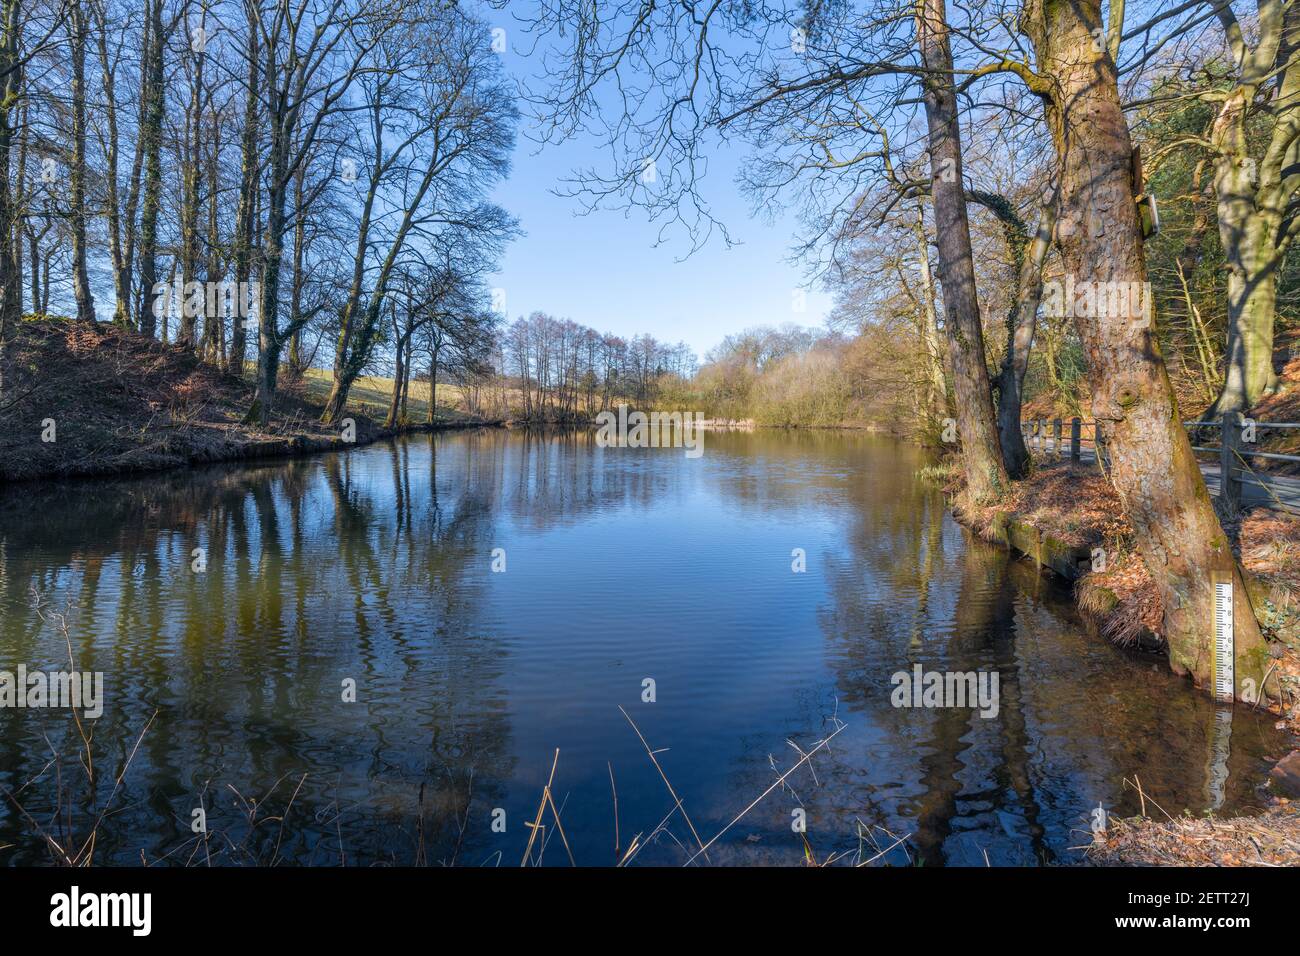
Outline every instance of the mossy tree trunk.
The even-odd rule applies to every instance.
[[[1087,358],[1093,410],[1112,457],[1111,478],[1135,532],[1137,547],[1164,605],[1163,625],[1173,669],[1206,686],[1214,673],[1213,572],[1229,572],[1235,584],[1235,633],[1237,694],[1249,679],[1259,691],[1268,655],[1231,548],[1213,508],[1181,418],[1151,321],[1130,311],[1074,307],[1074,322]],[[1037,91],[1043,96],[1059,163],[1060,196],[1058,242],[1066,272],[1080,288],[1107,289],[1147,282],[1142,236],[1135,202],[1130,133],[1121,108],[1115,63],[1107,49],[1093,38],[1104,34],[1099,0],[1028,0],[1021,23],[1037,54]]]

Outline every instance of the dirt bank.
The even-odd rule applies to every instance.
[[[94,327],[65,320],[22,321],[8,343],[0,367],[0,483],[52,478],[117,475],[161,470],[203,463],[294,455],[352,447],[404,432],[497,424],[442,408],[437,422],[386,429],[361,412],[352,412],[353,429],[320,424],[321,405],[304,398],[300,383],[286,380],[273,415],[265,428],[241,422],[253,397],[250,384],[197,359],[191,351],[102,324]]]

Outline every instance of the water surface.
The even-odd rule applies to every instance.
[[[26,811],[0,799],[0,861],[16,865],[50,861],[38,825],[66,844],[98,816],[96,863],[519,864],[558,748],[553,793],[576,862],[607,865],[669,818],[635,862],[681,864],[695,840],[621,706],[645,736],[701,838],[708,841],[816,742],[843,727],[827,748],[718,839],[708,854],[714,864],[800,863],[807,849],[792,825],[800,808],[817,858],[860,849],[860,832],[908,838],[883,860],[957,866],[1077,861],[1093,809],[1137,813],[1134,779],[1167,811],[1248,811],[1264,803],[1255,788],[1282,745],[1269,721],[1241,709],[1221,712],[1153,658],[1131,656],[1087,635],[1059,587],[954,524],[937,493],[914,480],[920,453],[885,438],[830,432],[708,433],[700,459],[676,449],[600,449],[590,433],[485,430],[414,437],[340,454],[121,480],[15,487],[0,493],[0,669],[66,667],[67,645],[52,612],[63,612],[80,669],[105,673],[105,715],[92,725],[96,783],[88,786],[67,711],[0,710],[0,780]],[[890,676],[920,663],[925,670],[998,671],[1000,712],[989,720],[968,708],[894,708]],[[569,862],[548,814],[545,864]],[[192,832],[195,808],[206,812],[207,840]],[[792,571],[794,548],[806,555],[806,572]],[[191,570],[196,548],[206,553],[206,571]],[[504,550],[505,573],[492,571],[495,548]]]

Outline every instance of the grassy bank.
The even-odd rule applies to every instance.
[[[386,417],[392,392],[393,382],[391,378],[376,376],[359,376],[349,391],[349,409],[380,422]],[[438,384],[437,389],[436,420],[441,421],[458,421],[474,418],[458,410],[464,406],[464,392],[456,385]],[[331,389],[332,379],[330,370],[313,368],[305,370],[299,390],[303,399],[312,405],[323,406]],[[426,422],[428,414],[429,385],[427,381],[411,380],[408,393],[408,420],[415,424]]]
[[[328,374],[314,370],[298,382],[286,379],[266,427],[242,422],[253,396],[250,383],[198,360],[191,351],[105,325],[93,327],[64,320],[22,321],[9,340],[0,368],[0,481],[10,481],[147,472],[202,463],[309,453],[364,444],[402,431],[426,429],[428,386],[412,383],[411,425],[391,430],[380,426],[392,381],[376,378],[363,379],[350,397],[348,411],[355,424],[355,441],[348,442],[340,426],[323,426],[319,420],[329,383]],[[464,427],[488,423],[441,403],[454,397],[440,390],[435,427]]]

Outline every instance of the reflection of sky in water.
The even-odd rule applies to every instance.
[[[554,793],[578,862],[614,861],[613,770],[622,844],[654,830],[673,803],[619,705],[638,723],[704,838],[717,832],[797,758],[842,719],[846,728],[815,760],[729,831],[709,854],[713,862],[799,862],[804,851],[790,812],[802,803],[817,854],[856,848],[859,825],[901,836],[931,865],[1065,860],[1086,837],[1090,807],[1137,812],[1128,777],[1169,811],[1247,808],[1275,737],[1267,722],[1239,711],[1230,725],[1159,662],[1127,656],[1083,633],[1060,594],[1026,566],[969,537],[944,514],[937,496],[913,482],[917,452],[883,439],[836,433],[707,433],[703,458],[687,460],[680,449],[596,449],[590,436],[490,431],[427,437],[290,462],[8,492],[0,501],[0,665],[56,666],[67,655],[56,629],[40,626],[29,597],[35,586],[54,607],[73,601],[69,618],[82,669],[105,670],[108,702],[95,734],[99,767],[117,769],[155,708],[158,712],[98,841],[98,862],[190,855],[190,812],[202,800],[210,826],[238,844],[218,862],[269,862],[276,849],[289,862],[519,862],[556,747],[561,750]],[[999,670],[1002,696],[996,719],[964,709],[893,709],[890,676],[920,663],[926,670]],[[70,724],[62,713],[0,712],[0,784],[18,787],[50,759],[41,733],[65,748]],[[39,863],[47,855],[7,806],[0,810],[0,860]],[[640,861],[678,863],[691,831],[677,818]],[[287,824],[249,828],[239,795],[265,800],[262,815],[277,815],[299,787]],[[49,786],[28,789],[27,808],[48,810]],[[192,548],[208,548],[207,574],[189,572]],[[490,572],[492,548],[506,549],[507,573]],[[807,573],[791,573],[792,548],[805,549]],[[357,703],[341,702],[343,679],[357,680]],[[495,807],[506,810],[506,833],[490,830]],[[657,701],[641,702],[643,679],[654,679]],[[547,861],[566,859],[553,843]]]

